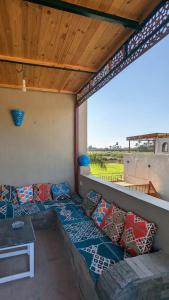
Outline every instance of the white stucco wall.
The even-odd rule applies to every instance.
[[[124,179],[126,182],[138,184],[146,183],[150,181],[152,181],[152,182],[156,189],[159,194],[160,194],[161,198],[169,201],[169,155],[167,154],[143,154],[139,153],[141,154],[126,154],[124,158]]]

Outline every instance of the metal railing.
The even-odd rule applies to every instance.
[[[92,173],[92,175],[100,178],[103,180],[111,182],[116,182],[123,181],[124,179],[123,173],[117,173],[111,174],[113,173],[107,174],[100,174],[102,175]]]
[[[125,186],[128,188],[133,190],[137,190],[138,191],[152,196],[158,198],[160,198],[160,196],[158,192],[156,190],[154,186],[150,180],[149,183],[145,184],[137,184],[129,186]]]
[[[157,198],[160,198],[160,195],[159,195],[151,181],[148,182],[150,183],[145,184],[141,184],[127,185],[127,182],[125,186],[131,190],[135,190],[149,195],[153,196]],[[117,173],[111,174],[113,173],[107,174],[96,174],[92,173],[92,175],[102,179],[102,180],[110,182],[123,182],[124,180],[124,174],[122,173]]]
[[[149,188],[149,184],[136,184],[134,185],[129,185],[127,186],[126,184],[126,187],[132,190],[135,190],[143,193],[148,194]]]

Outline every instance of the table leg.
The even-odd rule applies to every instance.
[[[30,277],[34,277],[34,243],[30,243],[28,246],[29,252],[29,263],[30,273]]]
[[[0,284],[3,283],[19,279],[27,277],[34,277],[34,242],[32,242],[32,243],[15,246],[3,248],[4,249],[0,249],[0,253],[2,251],[8,251],[8,252],[0,254],[0,259],[17,256],[21,255],[26,254],[29,256],[29,271],[24,272],[7,276],[3,277],[0,277]],[[22,248],[25,247],[26,249],[19,250],[17,249]],[[18,251],[11,251],[9,250],[16,250]]]

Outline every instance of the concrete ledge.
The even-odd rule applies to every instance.
[[[138,199],[142,201],[150,204],[154,206],[154,205],[158,207],[166,210],[169,211],[169,202],[165,200],[156,198],[146,194],[142,193],[138,191],[131,190],[127,188],[114,183],[108,182],[94,176],[90,175],[80,175],[94,181],[95,182],[116,190],[125,194],[133,197]]]

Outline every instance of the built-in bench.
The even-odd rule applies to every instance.
[[[163,251],[159,251],[149,254],[142,255],[135,257],[127,257],[127,253],[119,246],[115,244],[99,229],[95,225],[92,219],[86,216],[81,208],[81,198],[76,196],[69,201],[64,201],[56,204],[55,211],[58,219],[57,223],[65,241],[65,250],[71,261],[77,275],[77,284],[80,288],[82,292],[82,299],[122,300],[141,299],[169,299],[169,255]]]
[[[13,205],[7,202],[6,209],[5,218],[12,217],[17,217],[25,215],[31,215],[34,225],[40,228],[44,228],[54,223],[56,224],[65,243],[65,251],[72,264],[72,267],[77,277],[76,281],[77,287],[81,292],[81,299],[90,299],[94,300],[103,299],[109,300],[120,299],[140,299],[141,292],[144,292],[144,299],[156,299],[149,296],[154,295],[154,290],[161,300],[164,295],[163,289],[166,289],[165,296],[169,297],[168,291],[169,289],[169,255],[163,251],[153,253],[144,255],[134,258],[129,258],[125,250],[118,245],[113,243],[94,223],[92,219],[84,214],[81,205],[86,192],[93,188],[101,193],[105,199],[111,202],[111,199],[126,210],[133,210],[141,215],[141,209],[144,205],[145,200],[137,191],[138,203],[133,191],[122,192],[124,188],[112,186],[103,182],[95,181],[95,179],[87,176],[81,176],[81,187],[80,191],[81,195],[72,195],[70,199],[55,201],[57,200],[47,200],[40,203],[35,202],[18,205]],[[167,212],[167,207],[153,207],[154,203],[152,197],[150,197],[147,207],[147,214],[144,208],[142,216],[150,219],[150,208],[155,214],[151,218],[159,226],[160,232],[164,233],[163,223],[157,212],[163,210],[169,217],[169,209]],[[156,250],[161,249],[166,250],[168,247],[160,247],[160,240],[155,242]],[[164,223],[166,221],[164,216]],[[132,207],[131,203],[134,203]]]
[[[71,242],[74,246],[84,258],[88,267],[89,272],[93,280],[97,281],[100,275],[105,270],[115,263],[119,262],[119,261],[124,259],[127,255],[123,248],[117,244],[113,244],[110,238],[94,224],[93,220],[90,217],[86,216],[81,207],[80,201],[82,201],[81,197],[75,196],[71,201],[67,201],[59,202],[54,209],[56,213],[58,218]]]

